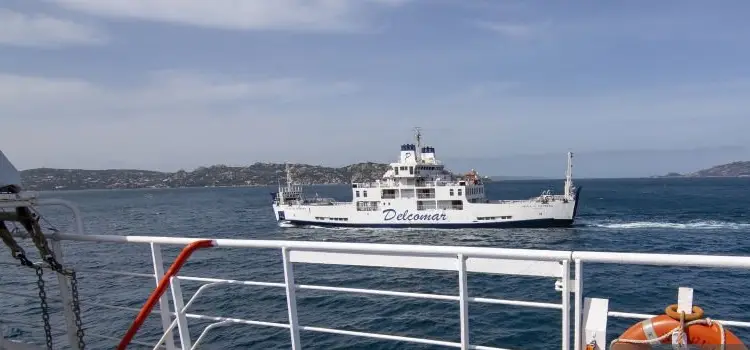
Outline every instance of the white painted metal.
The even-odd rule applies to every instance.
[[[57,280],[63,307],[63,313],[67,329],[66,334],[69,344],[73,350],[80,350],[76,331],[78,330],[75,321],[75,316],[72,303],[73,298],[67,276],[59,273],[55,273]],[[64,266],[64,259],[62,247],[60,241],[52,241],[51,248],[58,262]]]
[[[594,298],[585,298],[584,303],[583,320],[584,330],[583,344],[588,344],[594,341],[600,350],[603,350],[607,348],[607,340],[606,340],[608,316],[608,299]]]
[[[455,258],[451,257],[407,256],[402,256],[391,254],[336,253],[330,252],[301,251],[291,251],[290,255],[293,262],[345,265],[354,266],[385,267],[456,271]],[[497,274],[549,277],[561,277],[560,262],[484,258],[468,258],[465,264],[468,272],[475,272]]]
[[[551,251],[453,246],[431,246],[319,242],[234,240],[218,239],[215,247],[276,248],[281,250],[285,269],[285,283],[235,280],[192,276],[178,276],[172,279],[172,296],[175,302],[176,317],[166,332],[180,326],[181,340],[184,349],[190,349],[187,318],[209,320],[216,322],[285,328],[289,329],[293,344],[299,349],[299,330],[353,335],[381,339],[401,340],[406,342],[442,345],[458,348],[465,347],[468,342],[468,328],[461,327],[461,343],[323,328],[300,325],[296,317],[296,301],[295,290],[301,289],[457,301],[461,310],[462,326],[468,318],[468,303],[485,303],[522,306],[562,310],[562,350],[570,347],[570,294],[574,291],[574,347],[578,349],[593,338],[602,348],[606,343],[606,317],[620,317],[638,319],[649,318],[653,315],[607,311],[606,299],[592,306],[592,301],[583,301],[583,263],[588,262],[657,265],[702,266],[740,268],[750,268],[750,257],[647,254],[596,252]],[[439,295],[378,290],[295,284],[292,263],[331,263],[364,266],[383,266],[386,259],[397,262],[385,266],[414,269],[418,268],[454,270],[459,277],[459,295]],[[224,284],[236,284],[257,287],[286,288],[290,321],[286,324],[188,313],[187,310],[204,289]],[[471,297],[463,283],[465,275],[462,271],[469,272],[526,275],[560,279],[561,304],[526,301]],[[92,242],[118,242],[122,243],[184,245],[200,239],[177,237],[87,235],[54,233],[49,238]],[[200,283],[201,287],[184,306],[178,280]],[[153,279],[155,275],[131,272],[98,270],[88,272],[109,275],[127,275]],[[93,303],[83,300],[85,305],[138,311],[134,308]],[[730,321],[718,321],[727,326],[750,327],[750,322]],[[471,344],[467,348],[486,349],[492,348]],[[466,261],[462,265],[456,263],[459,255]],[[570,272],[571,261],[575,263],[574,276]],[[152,254],[152,265],[157,266],[157,258]],[[531,261],[534,268],[522,268]],[[87,336],[108,337],[87,333]],[[452,262],[452,266],[445,265],[445,261]],[[554,265],[557,271],[550,271]]]
[[[575,310],[574,311],[574,350],[581,350],[583,346],[581,330],[582,330],[582,305],[583,293],[579,292],[583,290],[583,286],[582,263],[580,259],[575,259],[574,262],[575,275],[574,284],[575,285],[574,292],[574,299],[575,297],[574,306]]]
[[[468,289],[467,276],[467,260],[463,254],[458,254],[457,259],[458,278],[459,286],[459,296],[461,339],[461,350],[468,350],[470,342],[469,321]]]
[[[301,350],[301,347],[299,331],[299,327],[296,304],[296,289],[294,279],[293,264],[290,257],[290,250],[286,247],[282,247],[282,253],[285,282],[285,286],[287,301],[288,317],[289,321],[292,350]]]
[[[562,282],[563,280],[562,299],[562,343],[561,350],[569,350],[570,342],[569,335],[570,337],[570,261],[565,259],[562,263]]]
[[[685,314],[692,314],[693,302],[693,289],[686,287],[680,287],[678,290],[678,303],[677,312],[685,312]]]
[[[198,347],[199,343],[203,340],[206,334],[212,329],[216,327],[225,325],[231,323],[231,321],[229,320],[223,320],[225,321],[216,322],[211,324],[206,327],[193,345],[191,349],[191,350],[198,349]]]
[[[186,315],[182,310],[184,309],[184,300],[180,285],[179,279],[172,277],[170,279],[170,283],[173,299],[174,306],[176,313],[177,324],[181,345],[181,349],[191,349],[192,346],[190,336]]]
[[[165,344],[167,350],[175,350],[174,337],[170,330],[171,314],[169,304],[168,296],[165,292],[161,297],[159,301],[159,309],[163,331],[166,337]],[[155,287],[157,286],[164,275],[164,269],[162,253],[160,245],[156,243],[150,243],[151,252],[153,269],[154,269]]]

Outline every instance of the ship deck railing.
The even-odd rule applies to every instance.
[[[151,348],[194,349],[206,339],[206,334],[220,326],[238,325],[260,327],[270,327],[288,330],[293,350],[301,349],[300,332],[316,332],[464,349],[505,349],[502,344],[474,344],[470,339],[469,304],[509,305],[537,309],[558,310],[561,323],[559,333],[561,350],[581,350],[593,340],[603,349],[616,335],[607,331],[608,318],[646,319],[656,315],[609,310],[607,298],[584,298],[583,268],[589,263],[604,264],[723,268],[750,271],[750,257],[677,254],[516,249],[483,247],[269,240],[229,239],[213,238],[213,249],[245,249],[249,252],[260,249],[274,249],[279,253],[284,282],[246,280],[179,274],[170,279],[170,291],[159,299],[159,306],[151,315],[160,318],[164,341],[160,345],[154,340],[139,339],[133,342]],[[309,290],[376,296],[386,296],[456,302],[459,306],[458,319],[460,326],[459,342],[428,338],[330,328],[299,323],[296,291]],[[294,268],[301,264],[326,264],[349,266],[442,271],[453,272],[458,286],[458,295],[419,293],[378,289],[302,284],[295,282]],[[66,205],[74,210],[74,233],[52,233],[47,235],[60,262],[64,264],[71,251],[63,252],[63,242],[75,242],[76,246],[105,243],[134,246],[150,253],[142,265],[152,271],[148,273],[69,266],[76,269],[79,276],[106,277],[111,284],[118,278],[142,278],[144,284],[153,284],[164,276],[166,266],[162,252],[167,246],[181,247],[202,239],[181,237],[101,235],[83,234],[83,226],[76,208],[68,202],[45,200],[38,203]],[[229,285],[252,287],[279,288],[285,292],[288,321],[282,323],[265,320],[237,318],[230,315],[220,316],[195,312],[191,307],[204,301],[203,290]],[[559,295],[559,302],[545,302],[473,296],[468,291],[468,273],[492,276],[531,276],[550,279]],[[90,311],[84,314],[84,327],[96,322],[91,312],[107,313],[111,310],[128,311],[135,317],[139,305],[118,305],[82,298],[82,309]],[[70,348],[78,349],[75,334],[76,329],[69,303],[60,308],[65,320],[64,326],[52,329],[66,335]],[[30,334],[39,332],[38,314],[31,319],[10,318],[3,315],[0,319],[1,324],[34,330]],[[15,286],[5,283],[0,288],[0,294],[27,298],[29,305],[37,305],[38,297],[33,291],[24,293]],[[85,332],[90,343],[93,338],[103,339],[116,344],[126,330],[109,328],[109,333]],[[682,309],[691,310],[693,289],[681,287],[677,301]],[[215,322],[201,330],[198,337],[193,338],[189,330],[189,320],[207,320]],[[70,290],[61,286],[58,293],[47,292],[48,303],[71,300]],[[10,258],[7,250],[0,261],[5,274],[11,265],[29,271]],[[750,328],[750,321],[717,320],[727,327]],[[184,282],[197,283],[201,286],[189,297],[184,294],[180,285]],[[102,259],[101,264],[106,264],[107,254],[86,257],[90,260]],[[215,253],[209,261],[220,260],[224,255]],[[8,341],[0,337],[0,348]],[[121,293],[131,293],[130,288],[123,288]],[[25,234],[17,233],[15,237],[24,238]],[[675,300],[665,300],[668,305]],[[12,203],[10,207],[23,203]]]
[[[352,185],[356,185],[356,188],[384,188],[388,189],[409,188],[428,188],[450,186],[461,186],[459,181],[426,181],[423,183],[411,185],[405,185],[398,182],[391,183],[385,182],[378,183],[372,182],[352,183]],[[466,186],[473,186],[469,181],[462,181],[460,182],[464,182]]]

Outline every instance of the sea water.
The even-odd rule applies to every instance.
[[[582,250],[696,254],[750,255],[750,179],[610,179],[575,181],[583,188],[575,227],[562,229],[338,229],[277,227],[270,205],[270,188],[216,188],[65,191],[41,193],[43,197],[58,197],[76,202],[82,208],[87,234],[144,235],[447,245],[564,250]],[[610,310],[657,314],[676,301],[679,286],[695,287],[694,300],[712,318],[750,320],[750,272],[730,269],[584,264],[584,297],[610,298]],[[297,291],[299,322],[304,325],[460,342],[458,302],[301,290]],[[471,344],[521,349],[559,349],[561,314],[558,310],[471,303],[470,308]],[[140,309],[154,285],[153,278],[102,275],[80,270],[79,285],[89,349],[111,349],[117,341],[93,337],[94,332],[120,339],[136,314],[132,311],[99,307],[100,303]],[[458,294],[456,272],[295,264],[296,283],[343,287],[385,289],[419,293]],[[284,288],[223,285],[208,288],[189,311],[208,315],[287,323],[287,314]],[[30,296],[5,295],[0,302],[2,329],[7,337],[44,342],[34,271],[16,267],[6,247],[1,249],[0,289]],[[198,252],[182,270],[185,275],[284,283],[279,250],[218,249]],[[65,261],[81,269],[130,271],[146,274],[153,273],[148,245],[65,242]],[[470,274],[468,280],[470,296],[560,303],[560,293],[554,290],[554,279]],[[207,334],[201,349],[290,349],[288,329],[235,324],[218,327]],[[302,331],[301,340],[305,349],[437,349],[441,347]],[[561,180],[497,182],[487,185],[488,196],[494,199],[518,199],[534,196],[547,189],[562,191]],[[154,313],[141,329],[135,339],[153,345],[161,334],[160,318]],[[307,194],[351,200],[349,186],[315,186],[307,189]],[[44,209],[45,218],[64,232],[70,227],[70,219],[59,210]],[[610,318],[608,339],[612,339],[638,320]],[[64,328],[59,301],[48,301],[54,327]],[[188,319],[193,342],[210,321]],[[181,281],[186,301],[200,285],[196,282]],[[49,298],[57,297],[56,280],[46,273]],[[180,249],[164,247],[165,262],[170,263]],[[748,329],[732,328],[745,342],[750,342]],[[38,326],[9,324],[6,319],[23,319]],[[64,348],[65,338],[55,331],[56,348]],[[25,240],[28,255],[36,258],[39,254]]]

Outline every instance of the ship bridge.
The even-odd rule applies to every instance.
[[[464,175],[457,176],[447,170],[443,164],[437,159],[434,146],[421,146],[421,133],[417,129],[416,138],[416,143],[401,144],[399,160],[390,164],[390,168],[386,171],[381,179],[371,183],[353,183],[352,188],[354,201],[361,210],[372,210],[393,205],[395,201],[406,200],[412,203],[416,200],[417,210],[442,209],[449,209],[462,210],[465,203],[476,203],[487,202],[485,195],[484,186],[478,174],[474,170]]]

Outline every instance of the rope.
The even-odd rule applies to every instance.
[[[661,342],[666,339],[670,337],[674,332],[681,331],[684,327],[681,325],[674,328],[670,331],[661,336],[654,339],[643,340],[627,339],[614,339],[610,344],[610,348],[619,342],[623,343],[638,344],[651,344],[657,342],[655,341]],[[685,323],[684,328],[689,327],[693,325],[704,324],[710,327],[714,322],[718,326],[720,333],[720,350],[725,350],[726,340],[726,334],[723,326],[720,322],[714,321],[709,318],[704,319],[696,320]]]

